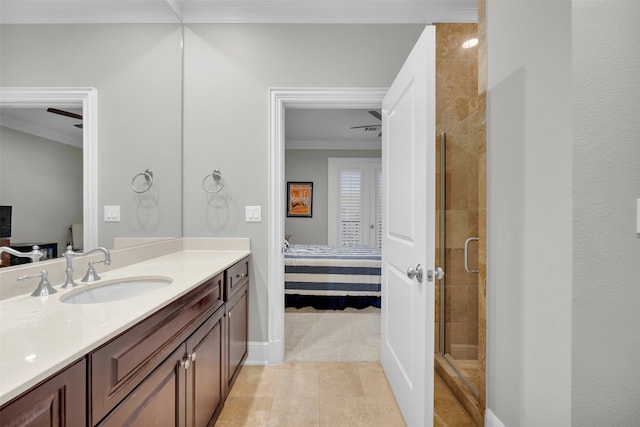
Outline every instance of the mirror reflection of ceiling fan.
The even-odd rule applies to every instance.
[[[68,117],[73,118],[77,120],[83,120],[83,116],[82,115],[67,111],[54,108],[47,108],[47,112],[57,114]],[[84,124],[80,123],[78,124],[74,124],[74,126],[81,129],[82,129]]]
[[[381,135],[381,124],[373,124],[371,125],[367,125],[350,127],[350,129],[363,129],[366,131],[378,131],[378,137],[382,136]],[[380,112],[374,110],[370,110],[369,113],[377,119],[380,120],[382,119]]]

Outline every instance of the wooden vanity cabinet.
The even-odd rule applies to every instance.
[[[0,408],[0,426],[112,426],[135,425],[144,426],[169,425],[192,427],[212,426],[218,417],[230,388],[247,356],[248,318],[249,258],[247,257],[166,306],[90,353],[84,358]]]
[[[80,427],[86,425],[86,365],[85,360],[81,359],[15,399],[9,402],[0,409],[0,426],[7,427],[30,426],[57,426]]]
[[[226,369],[226,389],[230,389],[236,379],[242,365],[246,359],[248,352],[248,306],[249,272],[249,259],[248,257],[235,264],[226,271],[225,282],[225,293],[226,327],[227,334],[226,345],[227,358]]]
[[[193,393],[204,389],[201,382],[194,381],[191,374],[198,371],[198,381],[211,380],[215,382],[208,384],[207,395],[215,398],[207,403],[212,418],[221,401],[223,387],[220,374],[224,367],[223,362],[223,286],[224,274],[219,274],[186,295],[175,301],[88,355],[89,371],[90,425],[124,425],[132,422],[152,425],[156,416],[162,415],[162,420],[175,419],[176,425],[183,426],[190,417],[202,418],[205,406],[199,407],[197,411],[189,409],[189,403],[200,399]]]
[[[224,309],[218,309],[185,341],[126,397],[123,401],[97,425],[101,426],[118,427],[125,425],[153,426],[168,425],[196,427],[212,425],[223,405],[222,393],[223,387],[221,373],[223,366],[222,360],[223,350],[222,329]]]

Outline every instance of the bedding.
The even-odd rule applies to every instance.
[[[365,304],[379,306],[381,291],[380,287],[381,257],[380,250],[366,246],[338,246],[316,245],[301,245],[291,244],[285,251],[285,295],[289,306],[294,299],[289,295],[296,295],[294,306],[299,306],[306,296],[321,297],[363,297],[374,302]],[[304,305],[313,305],[305,302]]]

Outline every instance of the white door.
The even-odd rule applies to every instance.
[[[382,146],[385,211],[383,217],[382,270],[382,325],[381,362],[408,427],[431,426],[433,422],[434,299],[434,282],[427,279],[427,270],[434,270],[435,250],[435,27],[429,26],[423,32],[397,76],[382,103]],[[408,273],[409,267],[415,270],[419,265],[423,270],[422,284]]]

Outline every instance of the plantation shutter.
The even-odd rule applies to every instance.
[[[376,221],[375,226],[375,237],[376,247],[380,249],[382,246],[382,227],[383,205],[382,197],[383,193],[383,182],[382,173],[381,169],[376,169],[376,186],[375,197],[376,213],[375,217]]]
[[[366,245],[374,247],[381,247],[382,237],[382,170],[380,158],[328,158],[328,245]]]
[[[338,242],[342,245],[352,245],[361,244],[362,240],[363,200],[363,175],[361,170],[339,170],[339,231]]]

